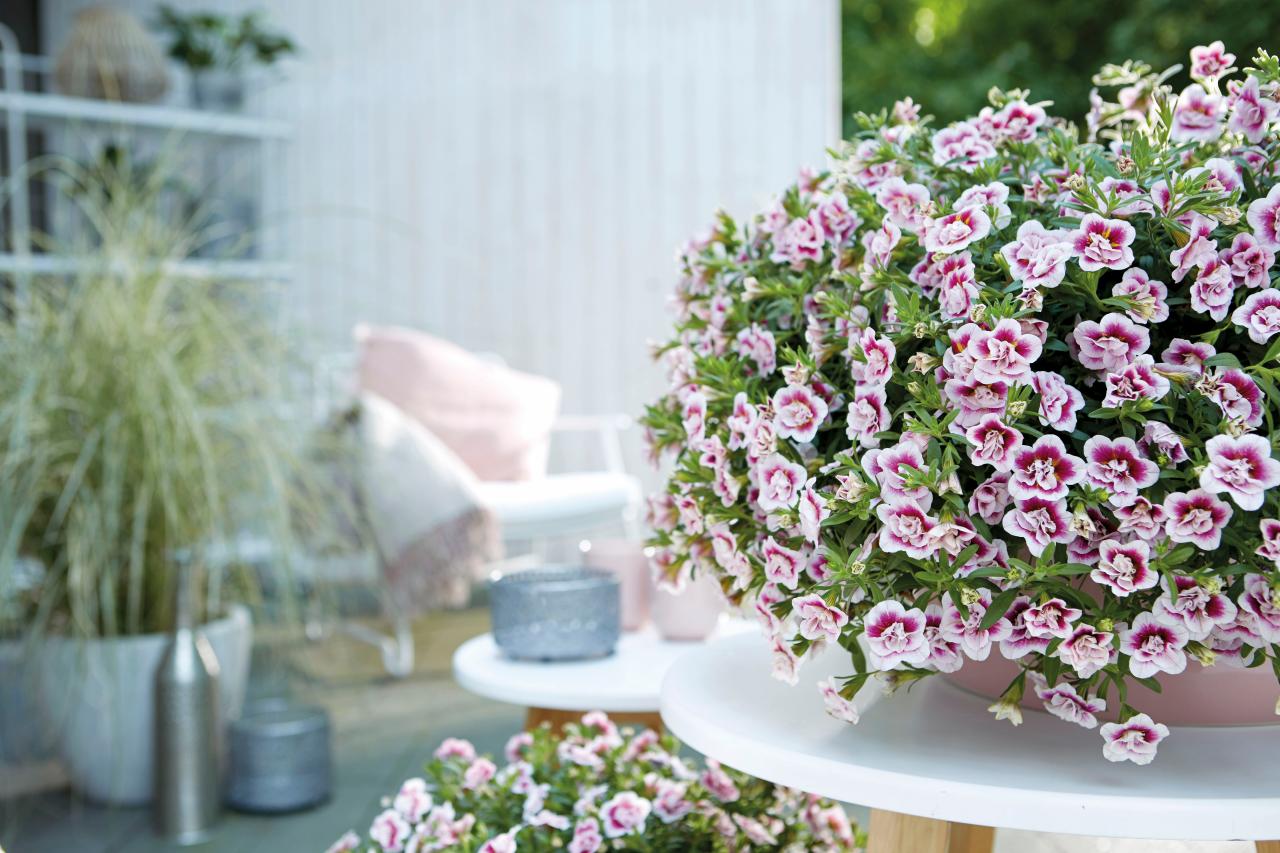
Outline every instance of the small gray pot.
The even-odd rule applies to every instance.
[[[493,580],[490,585],[491,613],[495,642],[506,655],[514,659],[548,661],[576,660],[603,657],[613,653],[620,634],[620,586],[617,577],[606,571],[582,567],[547,567],[510,573]]]

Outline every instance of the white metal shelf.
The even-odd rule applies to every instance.
[[[230,280],[286,280],[292,275],[292,265],[276,261],[183,259],[176,261],[159,261],[160,266],[173,274],[193,278],[214,278]],[[40,253],[24,255],[0,252],[0,274],[69,275],[103,266],[104,260]]]
[[[96,123],[261,140],[287,139],[292,131],[286,122],[268,118],[185,109],[156,105],[124,103],[72,97],[58,94],[0,91],[0,119],[11,111],[21,112],[30,120],[41,119],[49,121]]]

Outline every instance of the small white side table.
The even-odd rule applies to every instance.
[[[1102,757],[1099,733],[1067,724],[1039,711],[1024,711],[1025,723],[1016,729],[985,711],[989,702],[934,678],[887,698],[867,711],[854,727],[827,717],[815,684],[831,675],[848,675],[851,669],[837,649],[806,663],[796,688],[770,678],[769,653],[761,637],[743,635],[724,638],[688,652],[669,670],[662,689],[661,712],[669,730],[692,748],[745,772],[773,782],[871,808],[870,853],[990,853],[995,827],[1115,837],[1205,840],[1243,839],[1257,841],[1258,853],[1280,853],[1280,829],[1280,727],[1175,728],[1152,765],[1112,764]]]
[[[461,644],[452,658],[455,678],[463,688],[490,699],[529,707],[526,723],[531,728],[550,721],[555,727],[576,719],[589,710],[603,710],[619,721],[641,724],[661,731],[662,721],[659,712],[661,683],[668,669],[682,654],[704,644],[665,641],[651,628],[622,634],[614,654],[605,658],[567,662],[535,662],[514,660],[503,655],[488,632]],[[716,634],[727,635],[755,629],[751,623],[723,617]]]

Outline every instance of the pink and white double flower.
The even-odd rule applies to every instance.
[[[989,657],[992,645],[1008,637],[1012,629],[1009,619],[1002,616],[985,629],[982,624],[992,603],[990,590],[979,589],[977,600],[967,605],[968,616],[963,615],[952,601],[949,594],[944,595],[941,634],[947,641],[957,643],[969,658],[980,661]]]
[[[778,438],[790,438],[799,443],[811,442],[827,417],[828,407],[826,401],[806,385],[789,385],[775,392],[772,402],[775,412],[775,423]]]
[[[877,336],[874,330],[866,328],[858,335],[850,338],[849,344],[850,358],[850,373],[858,391],[873,389],[883,389],[893,374],[896,349],[891,340]]]
[[[981,332],[973,336],[966,348],[968,354],[972,359],[972,378],[985,383],[1004,382],[1010,384],[1021,384],[1030,380],[1031,366],[1040,356],[1042,351],[1042,341],[1034,334],[1026,333],[1016,320],[1004,319],[988,332]]]
[[[876,604],[864,618],[864,635],[868,648],[870,665],[879,670],[890,670],[902,664],[917,666],[924,664],[930,656],[930,646],[925,636],[926,619],[924,613],[917,608],[907,609],[897,600],[887,599]]]
[[[930,193],[924,185],[916,183],[909,183],[896,176],[884,181],[876,190],[875,198],[878,205],[886,211],[885,219],[904,231],[917,234],[925,221],[924,207],[930,201]]]
[[[1167,726],[1154,722],[1148,714],[1137,714],[1123,723],[1108,723],[1101,726],[1100,733],[1104,739],[1103,754],[1106,759],[1113,762],[1130,761],[1139,765],[1147,765],[1154,759],[1159,744],[1170,735]]]
[[[1265,136],[1269,125],[1280,116],[1280,103],[1261,94],[1258,77],[1248,76],[1244,84],[1235,91],[1228,126],[1229,130],[1243,134],[1251,144],[1258,144]]]
[[[1071,335],[1078,349],[1077,360],[1087,368],[1110,372],[1119,370],[1147,351],[1150,345],[1150,336],[1147,329],[1120,313],[1107,313],[1099,322],[1085,321],[1078,324]]]
[[[1150,546],[1140,539],[1125,543],[1106,538],[1099,546],[1099,560],[1089,576],[1096,582],[1111,589],[1117,597],[1126,597],[1133,592],[1154,587],[1159,580],[1158,573],[1150,567]]]
[[[1022,445],[1022,436],[1020,432],[1002,422],[998,416],[993,414],[986,416],[965,431],[965,436],[971,446],[969,456],[974,465],[989,465],[1002,472],[1009,472],[1012,466],[1014,454]]]
[[[1129,671],[1137,678],[1147,678],[1161,671],[1175,676],[1185,670],[1187,661],[1184,649],[1189,639],[1186,629],[1178,625],[1162,623],[1152,613],[1144,612],[1139,614],[1130,628],[1122,632],[1120,637],[1121,651],[1129,656]]]
[[[1098,724],[1097,715],[1106,711],[1106,700],[1082,697],[1073,685],[1063,681],[1051,688],[1041,684],[1035,687],[1036,696],[1043,702],[1046,711],[1059,719],[1079,725],[1087,729],[1095,728]]]
[[[1265,343],[1280,332],[1280,290],[1273,288],[1266,288],[1250,295],[1245,302],[1231,314],[1232,323],[1245,328],[1250,338],[1257,343]]]
[[[1261,244],[1252,233],[1244,232],[1235,236],[1230,247],[1220,252],[1220,259],[1229,269],[1235,284],[1240,287],[1259,288],[1267,286],[1270,281],[1270,269],[1275,263],[1275,253]]]
[[[880,549],[887,553],[902,552],[913,558],[922,559],[932,556],[938,549],[938,543],[931,534],[937,523],[937,519],[927,515],[918,505],[908,502],[896,503],[883,503],[875,509],[882,524],[878,542]]]
[[[779,454],[773,453],[759,461],[754,470],[755,477],[759,492],[757,503],[761,509],[767,512],[782,509],[789,509],[797,504],[802,489],[807,480],[807,472],[803,466],[788,460]]]
[[[1165,532],[1172,541],[1191,543],[1203,550],[1215,550],[1221,545],[1221,533],[1233,514],[1232,507],[1204,489],[1196,489],[1189,492],[1172,492],[1165,498],[1164,507],[1167,516]]]
[[[1059,373],[1039,371],[1032,374],[1031,383],[1034,390],[1040,395],[1039,418],[1042,424],[1067,432],[1075,431],[1077,418],[1077,412],[1084,407],[1084,399],[1079,391],[1067,383]]]
[[[1008,262],[1013,280],[1022,282],[1025,287],[1057,287],[1065,277],[1067,263],[1074,254],[1072,233],[1067,231],[1045,229],[1039,221],[1029,220],[1019,225],[1015,241],[1005,244],[1001,249],[1001,253]]]
[[[1076,626],[1058,648],[1056,656],[1072,667],[1078,677],[1087,678],[1108,665],[1112,659],[1114,634],[1108,631],[1103,631],[1084,623]]]
[[[970,497],[968,508],[971,513],[980,517],[989,525],[999,523],[1011,501],[1010,493],[1008,488],[1009,473],[997,473],[976,487]]]
[[[793,603],[793,612],[797,620],[800,636],[812,641],[824,641],[835,642],[839,640],[842,629],[849,621],[846,613],[839,608],[829,604],[818,594],[809,594],[796,599]]]
[[[1254,236],[1260,245],[1274,252],[1280,249],[1280,183],[1273,185],[1265,197],[1254,200],[1247,210],[1246,219],[1253,231]]]
[[[1044,602],[1030,605],[1023,617],[1029,634],[1036,637],[1067,639],[1073,633],[1073,624],[1082,616],[1082,610],[1072,607],[1062,598],[1051,598]]]
[[[1016,499],[1038,497],[1055,500],[1066,496],[1070,486],[1082,481],[1085,473],[1084,460],[1068,453],[1061,439],[1053,435],[1045,435],[1029,447],[1022,447],[1013,453],[1012,466],[1008,486],[1009,494]]]
[[[652,803],[631,791],[622,791],[600,806],[599,814],[605,836],[612,839],[634,834],[638,835],[643,833],[645,822],[652,810]]]
[[[907,486],[907,478],[926,469],[920,446],[909,440],[904,440],[888,448],[866,451],[861,460],[863,468],[880,486],[881,496],[887,503],[912,502],[926,509],[932,504],[932,494],[926,486]]]
[[[1133,264],[1133,253],[1131,247],[1136,234],[1134,227],[1121,219],[1106,219],[1097,214],[1087,214],[1081,221],[1079,227],[1071,233],[1072,246],[1081,269],[1085,271],[1094,271],[1102,269],[1124,270]]]
[[[854,400],[848,405],[846,435],[850,441],[855,441],[864,448],[873,448],[879,445],[878,433],[888,430],[891,420],[890,414],[885,404],[885,395],[882,390],[872,389],[855,393]]]
[[[1170,381],[1156,369],[1153,357],[1149,355],[1139,355],[1131,362],[1118,370],[1107,374],[1104,381],[1107,390],[1101,405],[1105,408],[1118,408],[1125,403],[1146,400],[1156,401],[1166,396],[1171,388]]]
[[[1168,290],[1164,283],[1151,279],[1146,272],[1136,267],[1130,267],[1121,279],[1113,288],[1113,296],[1127,298],[1133,301],[1133,307],[1126,310],[1126,314],[1133,320],[1140,323],[1161,323],[1168,319],[1169,307],[1166,301]]]
[[[1280,462],[1272,458],[1272,449],[1269,441],[1261,436],[1246,434],[1238,437],[1219,435],[1209,440],[1205,447],[1208,461],[1200,476],[1200,488],[1211,493],[1227,493],[1241,509],[1253,511],[1261,508],[1267,490],[1280,484]]]
[[[1037,557],[1052,543],[1068,543],[1077,537],[1071,525],[1071,517],[1065,500],[1052,500],[1040,497],[1031,497],[1017,502],[1014,509],[1006,513],[1002,521],[1004,530],[1025,540],[1028,549]]]
[[[1129,506],[1136,500],[1139,490],[1155,483],[1159,475],[1159,469],[1154,463],[1144,457],[1134,441],[1128,438],[1110,439],[1103,436],[1094,436],[1085,442],[1086,481],[1091,485],[1108,491],[1111,505],[1117,507]]]
[[[1176,102],[1170,137],[1177,142],[1191,141],[1210,142],[1219,138],[1224,131],[1222,120],[1225,113],[1225,100],[1219,95],[1211,94],[1198,84],[1191,84],[1184,88]]]
[[[949,254],[963,250],[973,243],[981,240],[990,234],[992,227],[991,219],[981,207],[974,206],[961,209],[936,219],[928,220],[924,223],[923,243],[927,252]]]
[[[801,552],[787,548],[776,541],[773,536],[767,536],[760,547],[760,554],[764,564],[765,577],[770,582],[789,589],[795,589],[806,562],[805,556]]]
[[[1274,590],[1266,577],[1258,574],[1250,574],[1245,577],[1244,591],[1238,600],[1240,611],[1252,617],[1256,634],[1267,643],[1280,643],[1280,595]]]
[[[1212,592],[1194,578],[1180,575],[1166,576],[1160,582],[1162,593],[1153,610],[1156,619],[1164,624],[1179,626],[1187,631],[1189,639],[1199,641],[1206,639],[1215,627],[1228,625],[1236,619],[1237,608],[1226,595],[1219,592]]]

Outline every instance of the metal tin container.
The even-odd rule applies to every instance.
[[[269,702],[249,710],[229,728],[229,768],[226,798],[228,805],[238,810],[259,813],[279,813],[297,811],[320,804],[329,798],[332,785],[332,770],[329,718],[323,709],[280,702]]]
[[[547,661],[576,660],[608,656],[613,653],[620,634],[620,586],[617,577],[606,571],[584,567],[546,567],[504,574],[490,583],[491,611],[494,641],[506,655],[514,659]]]

